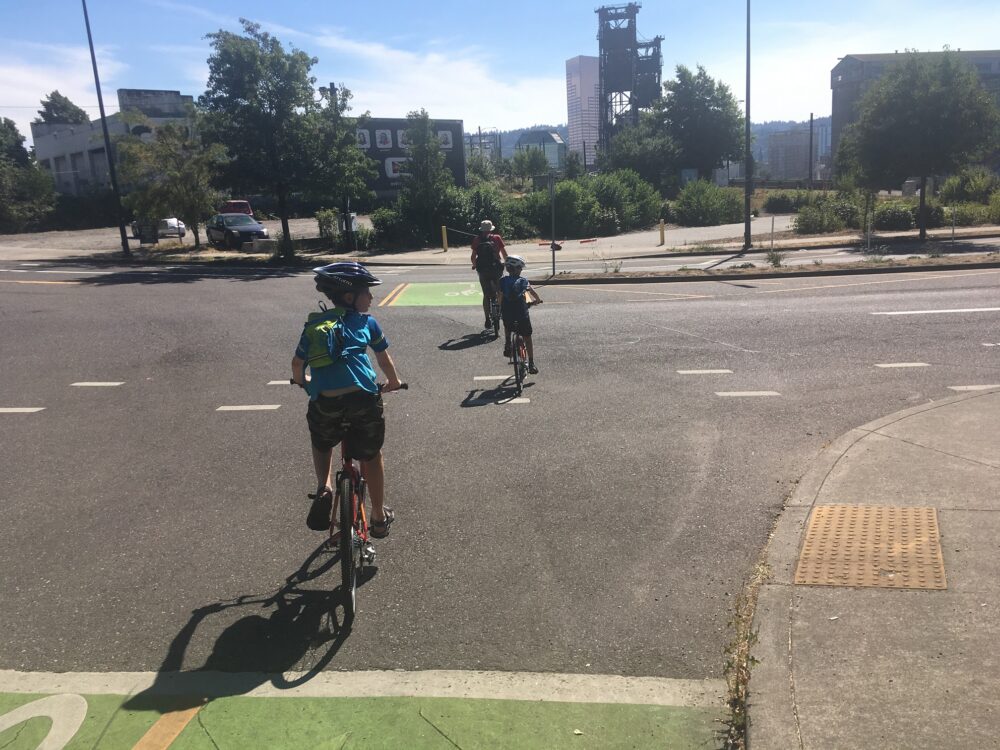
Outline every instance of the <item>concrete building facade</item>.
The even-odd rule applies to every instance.
[[[599,58],[595,56],[577,56],[566,61],[567,108],[568,118],[568,150],[579,153],[588,167],[595,165],[598,143],[601,107],[599,73]]]
[[[110,178],[101,122],[99,118],[86,124],[30,123],[37,162],[52,175],[57,193],[76,195],[95,189],[106,189],[110,187]],[[108,132],[112,138],[130,133],[129,127],[123,120],[121,112],[138,111],[146,117],[149,124],[134,126],[132,132],[141,137],[151,137],[156,128],[170,122],[186,122],[188,107],[193,106],[193,96],[181,95],[178,91],[118,89],[119,112],[107,117]]]
[[[857,119],[860,99],[873,83],[892,67],[906,58],[906,53],[895,52],[882,54],[852,54],[844,56],[831,71],[832,108],[831,137],[831,154],[835,157],[837,147],[845,127]],[[976,71],[984,87],[1000,102],[1000,50],[974,51],[957,50],[950,53],[970,64]],[[918,53],[924,56],[941,56],[943,52]]]

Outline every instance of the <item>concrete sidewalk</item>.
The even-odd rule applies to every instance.
[[[892,414],[845,434],[820,454],[781,514],[766,555],[772,577],[760,589],[754,625],[760,638],[751,653],[759,660],[749,682],[750,747],[754,750],[897,748],[1000,748],[1000,479],[1000,385]],[[894,526],[885,527],[870,510],[852,523],[822,525],[821,520],[841,518],[840,504],[894,508]],[[944,577],[925,570],[936,560],[934,526],[900,518],[919,508],[937,519]],[[851,585],[851,569],[866,570],[876,587]],[[839,559],[847,561],[817,576],[815,572]],[[811,577],[830,585],[804,585],[801,579]],[[946,589],[902,588],[938,584]]]

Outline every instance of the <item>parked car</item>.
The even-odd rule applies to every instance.
[[[182,239],[186,234],[186,227],[184,223],[178,219],[173,218],[161,219],[158,224],[157,233],[159,238],[174,236]],[[139,238],[139,229],[137,220],[131,223],[131,232],[133,238]]]
[[[248,215],[252,217],[254,215],[251,207],[248,201],[244,200],[231,200],[222,205],[219,211],[220,214],[235,213],[240,213]]]
[[[243,243],[252,241],[257,238],[268,238],[268,231],[265,227],[250,216],[242,213],[227,213],[216,215],[210,219],[206,226],[206,233],[209,244],[220,245],[239,250]]]

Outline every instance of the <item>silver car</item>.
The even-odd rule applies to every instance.
[[[180,220],[174,217],[159,220],[157,231],[158,238],[171,237],[183,238],[186,234],[186,225]],[[133,238],[139,238],[139,229],[137,220],[131,223],[131,232]]]

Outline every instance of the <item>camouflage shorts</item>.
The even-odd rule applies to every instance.
[[[378,394],[371,394],[364,390],[333,397],[320,396],[309,403],[307,418],[313,447],[321,451],[329,450],[344,440],[349,457],[360,460],[367,460],[376,456],[383,445],[385,432],[382,397]]]

